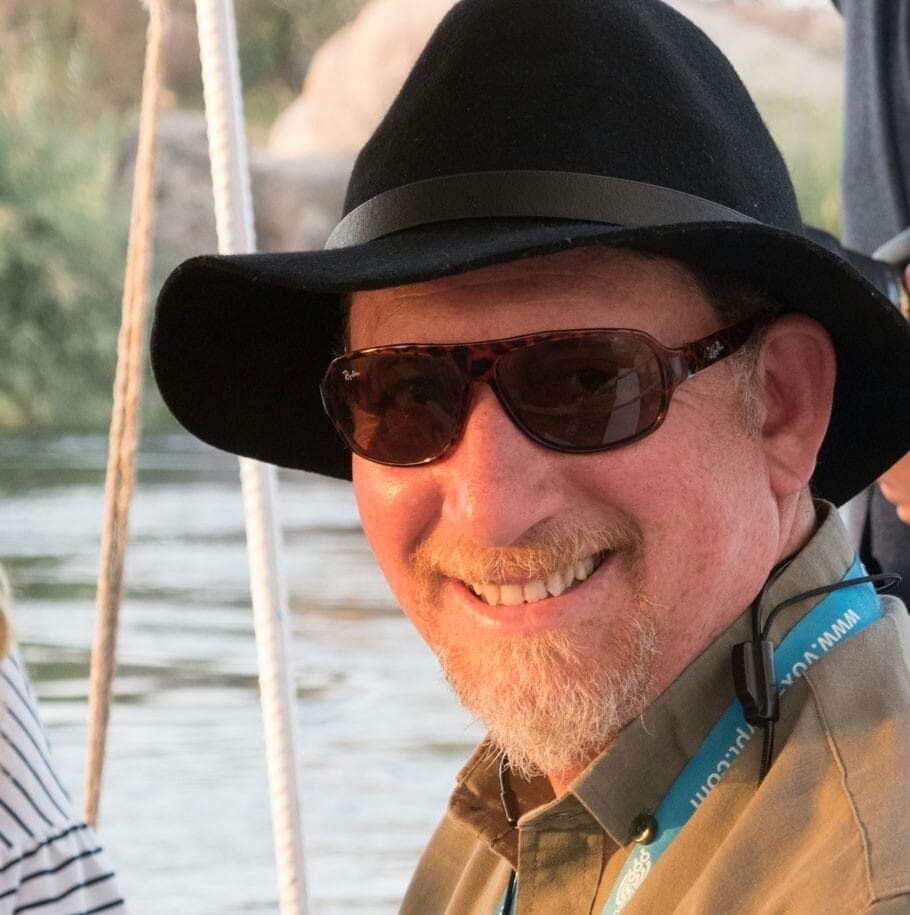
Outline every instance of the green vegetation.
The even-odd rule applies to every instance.
[[[135,122],[140,96],[147,17],[138,0],[112,4],[105,0],[0,0],[0,367],[0,429],[104,429],[109,421],[126,245],[127,201],[113,195],[120,146]],[[362,7],[364,0],[237,0],[239,50],[250,119],[261,132],[298,90],[315,48]],[[192,0],[172,0],[165,73],[171,103],[191,108],[202,104]],[[147,383],[143,425],[155,428],[172,422],[152,385]]]
[[[110,196],[119,133],[116,119],[109,115],[84,124],[75,94],[80,89],[82,61],[75,52],[68,62],[73,95],[59,94],[51,86],[51,67],[40,54],[34,55],[27,70],[2,76],[6,91],[0,111],[0,363],[0,427],[92,427],[109,414],[125,235],[121,211]]]

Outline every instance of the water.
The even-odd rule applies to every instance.
[[[116,685],[101,811],[101,838],[115,866],[133,915],[164,912],[197,915],[277,912],[277,894],[237,462],[184,436],[148,437],[143,444],[131,522]],[[452,699],[431,656],[397,609],[361,534],[349,485],[297,473],[281,473],[280,502],[293,621],[308,882],[314,915],[384,915],[395,912],[417,858],[442,811],[455,773],[481,733]],[[81,796],[85,749],[88,659],[92,636],[106,441],[98,435],[0,440],[0,555],[16,586],[15,628],[37,687],[60,773],[77,802]]]

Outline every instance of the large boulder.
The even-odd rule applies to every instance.
[[[340,218],[346,186],[353,163],[353,156],[348,153],[327,153],[294,159],[281,159],[262,150],[252,156],[251,169],[258,246],[261,251],[295,250],[321,249]]]
[[[269,136],[268,150],[275,155],[289,157],[338,151],[355,152],[363,145],[393,100],[433,30],[455,1],[449,0],[370,0],[355,19],[329,38],[314,55],[300,96],[277,119]]]
[[[327,40],[314,56],[300,96],[278,117],[269,136],[268,149],[275,156],[290,157],[338,151],[356,152],[366,141],[397,94],[421,49],[454,0],[370,0],[357,17]],[[696,0],[668,0],[702,28],[729,57],[760,104],[781,98],[815,107],[840,104],[842,31],[838,15],[832,10],[800,11],[747,7],[729,3],[707,3]]]
[[[176,262],[196,253],[215,250],[216,245],[212,190],[204,116],[197,112],[171,111],[163,114],[159,123],[156,162],[155,210],[156,274],[167,272]],[[118,170],[118,186],[131,188],[134,174],[138,137],[134,135],[123,143]]]
[[[293,160],[277,158],[262,150],[251,152],[250,168],[258,249],[264,251],[315,249],[321,247],[339,218],[347,179],[352,165],[350,154],[323,155]],[[205,119],[202,113],[186,111],[168,111],[161,118],[157,156],[155,229],[157,262],[156,273],[165,274],[179,261],[199,253],[215,251],[217,247],[212,187]],[[124,144],[119,168],[120,184],[128,187],[132,180],[136,151],[136,137]]]

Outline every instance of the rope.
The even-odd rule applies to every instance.
[[[154,208],[155,154],[162,81],[161,58],[166,15],[165,0],[143,0],[149,15],[137,155],[115,379],[105,489],[105,505],[101,537],[99,577],[96,598],[96,628],[91,661],[89,707],[89,725],[83,816],[90,825],[96,825],[111,699],[127,537],[129,508],[134,486],[135,455],[139,433],[139,412],[142,382],[146,300],[152,248],[152,217]]]
[[[296,688],[287,649],[290,642],[287,593],[281,565],[281,538],[277,516],[276,468],[243,458],[240,462],[264,731],[280,915],[304,915],[308,910],[296,750]],[[233,0],[197,0],[196,7],[219,253],[226,254],[254,252],[256,243],[243,113]]]

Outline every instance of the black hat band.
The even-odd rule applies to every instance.
[[[753,218],[723,205],[682,191],[639,181],[585,173],[535,170],[507,170],[456,174],[417,181],[380,193],[357,206],[338,223],[324,247],[330,249],[359,245],[396,232],[432,223],[481,218],[542,218],[597,222],[629,227],[663,225],[697,222],[757,222]]]

